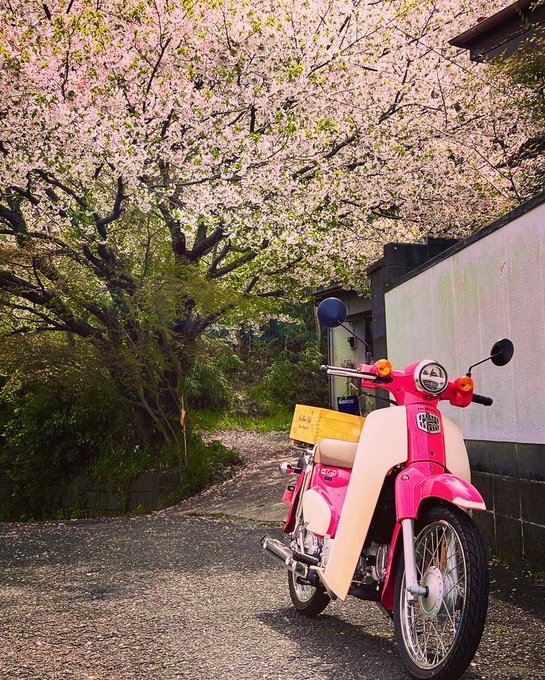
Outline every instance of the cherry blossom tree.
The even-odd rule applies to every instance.
[[[529,135],[501,111],[494,91],[446,41],[503,3],[485,0],[438,3],[431,0],[253,0],[61,0],[44,3],[27,0],[0,0],[0,287],[4,326],[14,333],[64,331],[93,343],[112,364],[129,399],[140,405],[167,434],[173,429],[166,415],[175,412],[189,346],[201,332],[230,313],[246,313],[257,302],[262,306],[336,278],[357,289],[365,286],[364,269],[386,240],[413,240],[429,234],[464,235],[520,197],[521,176],[528,169],[504,161]]]

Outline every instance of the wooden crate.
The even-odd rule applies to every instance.
[[[314,444],[326,438],[340,439],[345,441],[358,442],[365,418],[332,410],[310,406],[296,404],[290,435],[293,440],[310,444]]]

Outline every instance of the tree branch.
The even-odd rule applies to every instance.
[[[16,213],[6,208],[0,204],[0,220],[12,227],[12,230],[6,233],[15,235],[24,233],[26,228],[25,220]]]
[[[195,262],[210,253],[213,249],[221,240],[224,236],[224,231],[222,226],[217,226],[210,236],[206,236],[207,230],[206,225],[200,224],[198,230],[196,239],[193,248],[188,252],[187,256],[190,261]]]
[[[214,279],[219,278],[239,268],[245,264],[253,260],[257,257],[258,253],[255,251],[251,251],[246,254],[234,260],[230,263],[218,269],[210,269],[208,275],[209,279]]]
[[[209,269],[209,273],[214,272],[217,268],[218,264],[227,257],[230,252],[234,251],[234,249],[228,240],[222,249],[221,249],[219,253],[214,255]]]
[[[329,160],[332,158],[344,148],[358,139],[358,133],[356,132],[346,138],[333,147],[329,152],[325,154],[324,159]],[[292,178],[294,179],[316,169],[317,161],[315,161],[299,169],[292,173]]]
[[[122,212],[122,203],[125,198],[124,191],[124,186],[122,178],[118,176],[117,181],[117,190],[113,208],[110,214],[106,217],[100,218],[96,212],[94,216],[98,231],[104,240],[107,236],[106,226],[119,218]]]
[[[42,170],[35,170],[34,173],[36,174],[46,182],[56,187],[74,199],[82,209],[89,210],[89,206],[86,200],[82,196],[78,196],[76,192],[70,187],[56,179],[54,176],[47,172]]]
[[[264,298],[281,298],[284,294],[285,296],[285,290],[279,289],[277,290],[268,292],[260,293],[257,294],[257,297]]]
[[[10,332],[7,336],[13,336],[19,334],[27,333],[48,332],[72,332],[69,327],[61,324],[56,324],[52,326],[25,327],[21,327]]]
[[[260,277],[256,275],[251,280],[246,287],[245,292],[248,296],[249,295],[259,281]]]
[[[262,272],[268,276],[272,276],[285,273],[289,271],[292,267],[300,262],[304,259],[303,255],[297,257],[293,260],[287,263],[281,267],[274,270],[271,270]]]
[[[34,304],[41,305],[65,324],[70,331],[83,337],[96,337],[101,335],[101,331],[81,320],[76,319],[59,296],[36,286],[22,278],[9,271],[0,270],[0,288],[14,295]]]
[[[147,85],[145,89],[145,94],[144,98],[143,111],[147,110],[146,109],[147,98],[150,92],[152,85],[161,63],[165,53],[173,37],[169,37],[163,44],[161,47],[159,55],[152,69]]]
[[[181,257],[185,257],[187,252],[186,239],[179,220],[175,219],[166,206],[162,201],[158,206],[162,216],[170,232],[172,247],[175,254]]]

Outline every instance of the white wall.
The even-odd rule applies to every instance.
[[[365,362],[366,347],[357,339],[353,350],[348,341],[352,334],[340,326],[330,330],[330,359],[331,365],[358,368],[360,364]],[[343,396],[347,394],[347,386],[350,381],[349,379],[340,377],[331,377],[332,390],[331,394],[332,400],[332,407],[337,411],[337,397]],[[344,322],[347,327],[360,336],[364,336],[364,330],[363,319],[360,319],[360,324],[356,320]]]
[[[475,392],[494,398],[491,408],[473,404],[464,410],[442,404],[441,409],[460,424],[465,438],[492,441],[509,441],[545,444],[545,205],[542,205],[470,245],[385,294],[388,354],[395,368],[402,368],[415,361],[427,358],[435,359],[444,365],[452,379],[465,373],[469,365],[487,356],[495,340],[507,337],[514,341],[515,353],[511,363],[504,367],[497,367],[488,362],[474,369]]]

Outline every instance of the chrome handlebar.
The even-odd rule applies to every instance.
[[[361,372],[356,369],[345,368],[325,365],[321,365],[319,370],[330,375],[338,376],[342,377],[363,379],[367,376],[370,376],[376,379],[377,375],[370,373],[365,373]]]

